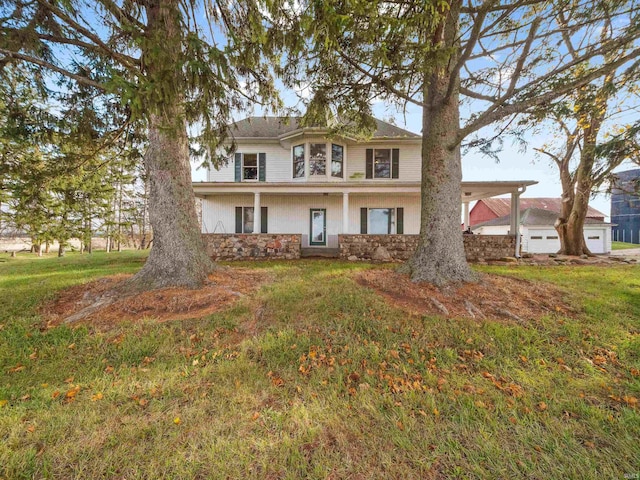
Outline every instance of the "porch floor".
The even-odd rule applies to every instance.
[[[316,257],[331,258],[339,258],[340,252],[339,248],[313,247],[307,247],[301,248],[301,252],[300,254],[302,258]]]

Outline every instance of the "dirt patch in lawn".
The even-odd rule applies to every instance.
[[[245,295],[251,294],[271,278],[265,271],[242,268],[219,267],[209,278],[210,283],[199,289],[177,288],[167,288],[144,292],[118,299],[92,312],[77,323],[90,324],[102,330],[106,329],[122,321],[133,321],[148,317],[158,321],[181,320],[202,317],[228,308]],[[110,290],[120,282],[130,277],[130,275],[115,275],[64,290],[52,301],[42,306],[40,312],[49,328],[63,323],[65,319],[91,305],[104,293]]]
[[[386,269],[375,269],[358,272],[355,278],[360,285],[374,289],[393,305],[412,313],[424,315],[439,315],[449,317],[461,317],[502,319],[518,323],[523,323],[550,313],[557,313],[571,316],[577,312],[566,302],[564,292],[552,285],[532,282],[520,279],[490,274],[481,274],[479,282],[450,287],[440,288],[428,283],[412,283],[408,276]]]

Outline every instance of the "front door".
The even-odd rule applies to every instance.
[[[309,244],[312,246],[326,246],[326,209],[310,209],[310,239]]]

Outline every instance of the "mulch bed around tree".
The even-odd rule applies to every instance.
[[[374,269],[360,272],[355,275],[355,279],[360,285],[373,289],[393,305],[411,313],[425,315],[437,315],[449,317],[469,317],[479,319],[489,318],[524,324],[533,319],[553,313],[571,316],[577,312],[566,302],[564,292],[553,285],[490,274],[481,274],[479,282],[441,288],[427,283],[413,283],[407,275],[398,273],[388,269]]]
[[[122,321],[134,321],[150,317],[158,321],[181,320],[202,317],[227,308],[232,305],[242,297],[255,291],[271,278],[266,271],[243,268],[219,267],[209,277],[210,283],[199,289],[177,288],[167,288],[144,292],[118,299],[93,312],[77,323],[89,324],[101,330],[107,329]],[[42,306],[40,310],[48,328],[63,323],[66,318],[93,304],[99,296],[113,288],[120,282],[127,279],[130,275],[115,275],[72,287],[63,291],[52,301]]]

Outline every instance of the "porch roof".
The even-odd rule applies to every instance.
[[[196,197],[204,198],[208,196],[236,194],[251,194],[255,193],[268,194],[377,194],[381,193],[394,194],[420,194],[421,182],[384,181],[376,180],[360,180],[356,182],[225,182],[193,182],[193,187]],[[513,181],[487,181],[461,182],[461,201],[464,203],[509,193],[519,194],[528,186],[539,183],[532,180],[515,180]]]

